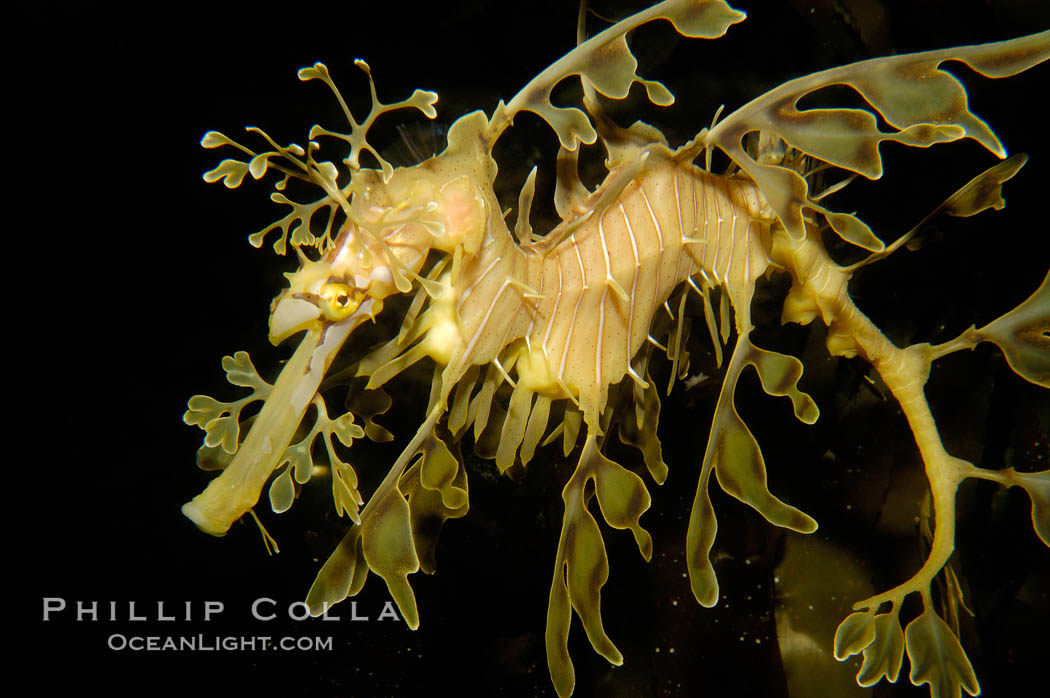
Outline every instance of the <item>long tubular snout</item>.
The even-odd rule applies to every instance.
[[[259,499],[263,487],[285,452],[331,363],[348,336],[369,315],[370,301],[366,301],[357,311],[343,320],[324,329],[317,328],[309,330],[282,371],[243,443],[239,447],[233,459],[220,476],[211,481],[204,491],[182,507],[182,512],[204,532],[222,537],[234,522],[251,509]]]

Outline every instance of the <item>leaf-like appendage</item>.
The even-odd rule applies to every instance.
[[[375,417],[386,413],[392,404],[392,398],[382,389],[374,389],[370,390],[353,390],[348,399],[347,408],[355,415],[361,418],[364,422],[364,433],[371,441],[379,443],[392,441],[394,437],[392,433],[382,426],[373,421]]]
[[[220,132],[214,131],[210,131],[205,133],[200,142],[201,146],[206,149],[211,149],[228,145],[233,146],[238,145],[234,141]]]
[[[642,556],[649,562],[652,554],[652,539],[649,533],[641,527],[640,517],[650,507],[651,499],[648,490],[639,476],[607,458],[596,447],[590,457],[588,465],[595,481],[595,491],[601,512],[606,522],[615,529],[631,529]]]
[[[969,110],[965,89],[955,77],[939,67],[947,60],[961,60],[988,77],[1004,77],[1032,67],[1050,57],[1050,32],[1009,41],[874,59],[832,69],[790,81],[736,110],[708,132],[704,143],[721,148],[758,184],[790,235],[800,240],[804,233],[802,208],[824,211],[808,199],[808,188],[801,176],[783,166],[758,162],[745,151],[742,141],[751,132],[774,135],[798,150],[834,166],[872,178],[881,176],[883,166],[878,145],[887,140],[920,147],[970,137],[1000,157],[1006,157],[1002,145],[985,123]],[[833,84],[853,87],[875,110],[847,108],[798,109],[799,102],[808,95]],[[847,240],[876,251],[882,246],[853,222],[840,219],[832,226]],[[880,114],[895,131],[882,132],[874,112]]]
[[[206,431],[205,446],[212,447],[222,445],[223,449],[229,453],[234,453],[237,447],[239,431],[237,417],[240,411],[236,407],[236,403],[228,403],[220,402],[206,395],[193,395],[187,403],[188,409],[183,416],[184,423],[198,426]]]
[[[814,424],[819,416],[819,409],[811,397],[798,389],[798,383],[801,378],[803,370],[802,363],[795,357],[758,348],[751,344],[749,339],[743,338],[750,353],[746,362],[754,366],[759,375],[763,389],[768,394],[774,396],[786,396],[791,399],[796,417],[805,424]]]
[[[1044,544],[1050,547],[1050,471],[1044,471],[1029,473],[1014,473],[1014,477],[1017,484],[1024,488],[1029,495],[1032,503],[1031,515],[1034,529],[1037,535]]]
[[[834,658],[839,661],[844,661],[850,657],[861,652],[871,644],[875,638],[874,616],[871,611],[853,613],[841,622],[836,630],[834,638]]]
[[[269,495],[272,510],[276,513],[283,513],[290,508],[294,500],[295,491],[292,485],[292,479],[301,484],[308,482],[313,473],[312,445],[316,432],[312,431],[309,435],[301,441],[288,447],[282,455],[278,468],[282,465],[286,466],[279,476],[270,482]]]
[[[330,88],[342,107],[351,129],[349,134],[331,131],[316,125],[310,131],[310,140],[323,135],[337,138],[344,141],[350,145],[350,153],[345,162],[354,170],[360,170],[359,156],[362,150],[368,151],[376,158],[382,170],[384,182],[388,182],[393,172],[393,167],[367,141],[367,132],[378,116],[384,113],[407,108],[415,108],[431,119],[436,118],[436,110],[433,106],[438,98],[436,93],[416,89],[408,99],[386,105],[379,101],[369,66],[365,61],[358,59],[354,62],[368,77],[372,102],[371,110],[365,119],[360,123],[356,121],[347,107],[346,103],[331,77],[326,66],[319,62],[310,67],[300,69],[298,76],[301,81],[320,80]]]
[[[187,404],[188,409],[183,416],[184,423],[198,426],[206,432],[204,443],[206,449],[213,449],[220,446],[225,453],[233,455],[238,450],[240,431],[240,414],[243,408],[250,403],[266,399],[273,387],[258,376],[247,352],[239,351],[232,356],[224,356],[221,361],[228,380],[233,385],[252,388],[252,393],[242,399],[231,402],[221,402],[205,395],[195,395],[190,398]],[[199,452],[198,457],[199,463],[208,458],[202,459]]]
[[[977,696],[981,691],[972,667],[957,638],[945,622],[927,606],[921,615],[908,624],[905,634],[906,648],[911,666],[909,678],[912,684],[918,686],[929,682],[932,698],[959,698],[963,689],[971,696]]]
[[[452,451],[436,436],[432,435],[426,439],[421,447],[423,455],[418,464],[410,468],[401,478],[400,488],[408,500],[410,508],[413,540],[422,571],[431,575],[436,569],[435,550],[439,534],[446,520],[465,516],[469,510],[469,496],[466,472],[458,453]]]
[[[436,548],[438,536],[445,521],[451,518],[459,518],[466,515],[468,511],[466,501],[460,509],[454,510],[447,508],[442,502],[440,493],[423,487],[416,487],[409,496],[414,543],[421,569],[424,573],[433,574],[436,570]],[[463,483],[465,487],[465,471],[463,475]]]
[[[1027,161],[1028,156],[1020,152],[994,165],[969,181],[936,209],[933,215],[943,212],[956,217],[971,217],[988,209],[1001,210],[1006,203],[1002,195],[1002,185],[1016,175]]]
[[[740,374],[745,366],[753,365],[759,374],[764,390],[770,395],[786,395],[790,397],[797,417],[805,423],[813,423],[820,412],[811,398],[797,389],[803,366],[797,359],[782,354],[759,349],[746,336],[739,338],[723,384],[713,419],[703,469],[713,469],[723,490],[752,507],[771,523],[802,533],[811,533],[817,529],[817,523],[808,515],[776,498],[768,489],[764,459],[757,441],[737,412],[733,398]]]
[[[223,470],[229,465],[233,458],[233,454],[228,453],[220,447],[211,447],[203,444],[198,450],[196,456],[196,464],[201,470],[208,471],[218,471]]]
[[[601,534],[596,522],[576,492],[571,492],[574,501],[568,503],[563,528],[564,549],[556,561],[555,576],[551,596],[564,596],[580,616],[592,646],[613,664],[622,664],[622,657],[604,631],[600,611],[600,591],[608,579],[609,571],[607,554]],[[562,616],[555,620],[548,615],[547,637],[564,637],[566,644],[570,621],[569,604],[565,604]],[[571,672],[571,660],[568,668],[554,666],[554,659],[563,653],[559,651],[554,658],[548,655],[556,685],[561,683],[557,677]],[[552,603],[552,609],[563,605]],[[568,656],[565,648],[564,656]]]
[[[304,484],[309,481],[313,474],[312,446],[317,433],[315,425],[310,434],[299,442],[289,446],[283,455],[283,461],[287,462],[296,482],[300,484]]]
[[[355,472],[351,466],[337,458],[334,454],[330,452],[333,498],[337,515],[341,516],[345,514],[351,518],[355,523],[360,523],[358,511],[364,501],[357,489],[358,482]]]
[[[519,445],[523,439],[531,410],[534,393],[526,387],[524,382],[518,382],[513,391],[508,406],[508,411],[503,423],[496,455],[496,464],[500,473],[504,473],[514,464]]]
[[[239,351],[231,356],[224,356],[222,360],[222,366],[226,374],[228,382],[236,386],[252,388],[264,396],[269,392],[271,386],[261,379],[250,358],[249,352]]]
[[[248,126],[247,131],[261,136],[275,149],[258,153],[217,132],[207,132],[201,142],[204,148],[231,146],[237,148],[247,157],[246,161],[227,159],[202,176],[205,181],[211,183],[221,180],[227,188],[237,188],[249,174],[256,180],[263,178],[271,168],[277,170],[284,175],[274,186],[278,190],[270,195],[274,202],[291,206],[293,212],[249,237],[249,243],[260,248],[266,235],[272,230],[279,229],[283,232],[273,246],[277,254],[285,254],[289,235],[294,246],[315,246],[323,253],[331,244],[336,211],[341,208],[340,194],[336,182],[338,171],[332,163],[314,161],[313,147],[304,162],[301,158],[308,153],[295,143],[280,147],[263,129]],[[300,204],[289,199],[281,192],[292,175],[319,185],[326,192],[326,196],[312,203]],[[323,208],[328,209],[324,233],[319,238],[312,233],[310,224],[312,217]]]
[[[336,452],[333,440],[333,435],[347,447],[351,446],[353,439],[364,437],[364,430],[353,421],[353,414],[349,412],[334,420],[329,419],[324,406],[323,399],[318,396],[314,399],[318,407],[318,416],[312,433],[321,433],[329,460],[332,478],[333,494],[337,514],[341,516],[345,513],[356,523],[360,523],[358,509],[363,503],[363,499],[357,489],[358,483],[356,473],[350,465],[342,461]]]
[[[719,588],[715,571],[710,559],[710,554],[717,531],[717,520],[710,497],[709,488],[710,469],[703,469],[691,511],[690,520],[687,531],[686,553],[688,574],[692,591],[698,603],[707,608],[715,607],[719,596]]]
[[[527,423],[520,450],[521,465],[526,466],[530,462],[548,424],[552,398],[542,395],[537,395]]]
[[[361,534],[362,528],[355,524],[347,533],[322,567],[318,574],[307,595],[306,603],[312,616],[319,616],[329,607],[359,592],[366,581],[369,569],[364,563]]]
[[[331,244],[331,231],[335,215],[340,205],[326,196],[313,202],[302,204],[293,201],[281,193],[275,191],[270,197],[272,201],[292,207],[292,211],[282,218],[249,236],[249,243],[257,248],[262,246],[265,237],[271,231],[280,230],[281,234],[273,244],[273,248],[278,255],[285,255],[289,238],[294,246],[304,245],[317,247],[323,251]],[[325,233],[319,238],[312,233],[310,222],[315,214],[327,208],[326,217]]]
[[[282,513],[290,509],[295,497],[295,488],[292,481],[292,467],[289,466],[284,468],[280,474],[273,480],[269,489],[269,497],[272,510],[276,513]]]
[[[781,501],[769,491],[764,460],[757,441],[737,412],[733,398],[742,369],[748,365],[754,365],[768,394],[790,396],[796,415],[802,422],[811,423],[817,419],[818,411],[812,399],[796,387],[802,371],[801,363],[792,357],[755,348],[747,336],[739,337],[726,373],[713,418],[687,534],[687,563],[692,590],[700,605],[711,607],[718,601],[718,583],[709,555],[718,527],[708,490],[711,474],[715,474],[722,489],[753,508],[771,523],[802,533],[811,533],[817,529],[817,522],[801,511]]]
[[[248,173],[249,169],[247,164],[238,160],[228,159],[224,159],[213,169],[203,174],[203,179],[209,183],[213,183],[222,180],[224,185],[229,189],[238,188]]]
[[[354,415],[349,412],[329,422],[329,431],[337,437],[342,444],[348,447],[351,446],[353,440],[361,438],[365,436],[364,430],[354,422]]]
[[[262,153],[252,158],[248,165],[248,170],[255,181],[260,179],[265,175],[269,162],[269,158],[276,154],[274,153]]]
[[[357,488],[358,484],[356,473],[350,465],[342,461],[335,449],[333,437],[349,448],[354,440],[364,436],[364,430],[354,422],[352,411],[333,420],[329,418],[323,397],[318,394],[312,399],[316,410],[315,421],[309,432],[300,441],[287,446],[276,467],[287,464],[285,471],[270,483],[270,504],[275,513],[282,513],[290,508],[295,494],[292,482],[302,485],[310,480],[314,470],[313,449],[316,439],[320,436],[326,450],[332,483],[333,497],[337,515],[348,515],[354,523],[360,523],[359,510],[363,500]]]
[[[319,63],[299,71],[299,78],[304,81],[319,79],[326,83],[336,96],[351,126],[351,134],[342,134],[316,126],[311,129],[306,149],[294,143],[284,146],[278,145],[264,130],[248,126],[247,131],[262,136],[273,149],[258,153],[215,131],[206,132],[200,143],[205,149],[232,145],[244,154],[246,160],[226,159],[202,176],[209,183],[221,180],[227,188],[237,188],[248,174],[258,181],[273,169],[281,174],[271,198],[275,202],[291,206],[292,212],[269,226],[249,236],[250,244],[260,248],[266,235],[272,230],[279,229],[281,234],[274,244],[275,252],[284,255],[290,238],[292,246],[315,246],[323,253],[331,246],[336,211],[341,210],[351,216],[346,193],[338,184],[339,170],[334,163],[314,159],[320,147],[313,139],[318,136],[332,136],[350,143],[351,151],[345,162],[354,173],[360,169],[359,156],[361,150],[369,150],[381,165],[384,183],[392,176],[393,168],[366,140],[368,130],[380,114],[403,108],[416,108],[431,119],[436,117],[434,106],[438,96],[434,93],[417,90],[407,99],[393,104],[380,104],[368,65],[359,59],[356,63],[368,75],[373,105],[368,117],[360,124],[354,119],[324,65]],[[282,193],[290,177],[300,178],[321,187],[326,196],[312,203],[300,204],[289,199]],[[328,208],[324,233],[318,237],[311,230],[311,218],[323,208]]]
[[[553,682],[560,697],[571,693],[574,683],[574,671],[567,647],[571,617],[570,604],[580,618],[592,647],[612,664],[620,665],[624,659],[604,630],[600,608],[601,590],[609,576],[608,558],[600,529],[587,507],[589,496],[587,482],[593,478],[603,516],[612,527],[632,529],[642,554],[648,560],[651,555],[651,536],[640,527],[639,518],[649,505],[649,495],[639,477],[600,454],[595,435],[588,433],[577,468],[561,493],[565,508],[548,609],[546,640],[548,663]]]
[[[658,427],[661,404],[658,391],[647,371],[645,379],[649,386],[642,391],[640,399],[636,396],[636,403],[641,411],[641,420],[634,420],[629,416],[620,423],[619,432],[622,441],[637,448],[642,452],[644,461],[656,484],[663,484],[668,474],[668,467],[662,457],[662,447],[658,435]]]
[[[1014,155],[990,167],[966,183],[926,216],[915,226],[883,250],[872,255],[848,268],[850,272],[887,256],[904,245],[911,251],[919,249],[923,243],[921,233],[928,223],[942,214],[958,217],[970,217],[989,209],[1000,210],[1007,204],[1002,194],[1002,185],[1015,176],[1028,160],[1024,153]]]
[[[467,494],[465,489],[455,484],[462,467],[459,459],[452,453],[444,442],[432,434],[421,446],[422,458],[420,465],[420,482],[424,488],[439,492],[444,506],[451,510],[461,509],[467,502]]]
[[[829,224],[840,238],[865,250],[876,252],[883,250],[886,246],[873,232],[868,225],[852,214],[838,213],[832,212],[822,208],[816,208],[824,213]]]
[[[634,82],[642,83],[652,103],[663,106],[673,103],[673,95],[661,83],[644,79],[637,74],[637,62],[627,43],[626,34],[645,23],[659,19],[669,20],[680,34],[696,38],[716,38],[722,36],[731,25],[743,20],[746,15],[729,7],[724,0],[667,0],[621,21],[580,44],[533,79],[507,105],[500,101],[490,121],[488,135],[493,141],[510,123],[520,111],[531,111],[546,121],[557,134],[562,148],[569,151],[576,150],[580,143],[592,144],[597,140],[597,134],[586,114],[581,109],[557,107],[551,102],[551,94],[555,86],[567,77],[579,75],[584,82],[608,98],[624,99]]]
[[[431,431],[436,414],[421,431],[417,445],[407,448],[395,468],[399,472],[415,454],[424,456],[395,482],[380,488],[359,517],[356,510],[362,501],[358,492],[356,475],[350,466],[340,461],[334,449],[333,435],[347,445],[354,439],[365,435],[365,431],[354,423],[349,413],[335,420],[328,420],[323,399],[318,396],[313,400],[318,412],[317,421],[310,433],[296,447],[304,446],[322,433],[332,466],[333,490],[337,509],[346,509],[355,523],[319,572],[307,598],[311,613],[319,616],[325,604],[330,605],[357,594],[364,585],[369,569],[383,577],[406,622],[414,630],[420,623],[415,599],[407,577],[419,569],[433,573],[436,537],[444,520],[464,516],[468,512],[466,472],[458,455],[451,452]],[[377,413],[385,412],[390,398],[380,390],[357,392],[352,390],[348,405]],[[459,504],[457,509],[447,508],[445,501]],[[423,476],[424,467],[434,471]],[[455,469],[450,479],[445,472]]]
[[[413,538],[409,503],[397,488],[392,488],[387,495],[377,501],[374,497],[369,506],[373,512],[361,522],[362,552],[369,568],[384,579],[391,595],[410,628],[417,629],[419,624],[418,612],[413,591],[407,577],[420,569],[419,560],[416,554]]]
[[[580,617],[589,640],[596,651],[614,665],[622,665],[622,656],[604,630],[600,608],[600,590],[608,579],[609,574],[608,559],[601,533],[594,518],[581,501],[576,504],[576,513],[569,525],[570,535],[566,536],[565,583],[572,606]]]
[[[863,663],[857,675],[857,683],[863,687],[873,686],[884,677],[891,683],[896,682],[902,665],[905,643],[905,638],[896,610],[892,612],[876,615],[872,624],[874,631],[874,639],[863,651]]]
[[[546,654],[552,682],[559,697],[571,696],[574,688],[575,676],[573,664],[568,649],[568,638],[572,612],[568,594],[562,557],[563,552],[560,548],[556,562],[555,573],[549,597],[545,637]],[[567,523],[563,521],[563,530]]]
[[[787,504],[773,495],[768,489],[764,459],[757,441],[736,411],[733,405],[721,415],[716,415],[710,436],[708,450],[713,452],[714,471],[721,487],[729,494],[752,507],[772,524],[803,533],[811,533],[817,529],[817,522],[798,509]]]
[[[1050,389],[1050,273],[1035,292],[1017,307],[977,331],[983,341],[993,342],[1002,350],[1010,366],[1018,375],[1035,384]]]

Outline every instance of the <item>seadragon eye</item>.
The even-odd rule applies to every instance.
[[[363,298],[363,293],[343,283],[333,282],[325,285],[320,292],[320,307],[327,318],[333,320],[340,320],[346,317],[356,310]]]

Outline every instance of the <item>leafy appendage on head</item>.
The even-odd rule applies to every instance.
[[[366,151],[372,154],[380,166],[384,183],[389,181],[394,169],[367,140],[368,131],[380,115],[401,109],[417,109],[430,119],[436,118],[435,104],[438,98],[435,93],[416,89],[408,99],[386,105],[379,101],[369,67],[363,60],[354,63],[368,75],[373,108],[361,124],[354,118],[324,64],[319,62],[298,72],[301,81],[320,80],[330,88],[338,100],[351,127],[349,134],[329,130],[318,125],[312,126],[306,150],[294,143],[284,146],[279,145],[262,129],[251,127],[245,129],[262,137],[272,149],[257,152],[216,131],[207,132],[200,142],[203,148],[233,147],[241,151],[245,159],[228,158],[202,176],[209,183],[220,181],[228,188],[238,188],[248,175],[258,181],[270,171],[280,174],[271,198],[274,202],[292,207],[292,211],[281,219],[250,236],[249,241],[254,247],[260,247],[266,235],[273,230],[282,231],[273,247],[278,254],[285,254],[289,240],[294,247],[316,247],[323,255],[334,242],[333,232],[338,211],[357,223],[349,205],[355,174],[361,171],[360,152]],[[348,143],[351,152],[342,161],[349,171],[349,183],[340,187],[340,169],[334,162],[315,159],[321,147],[314,139],[320,136],[333,137]],[[325,192],[325,197],[309,203],[298,203],[283,194],[290,178],[302,179],[319,187]],[[320,236],[313,234],[311,223],[315,215],[323,211],[323,232]]]
[[[439,97],[436,93],[417,89],[409,98],[394,103],[384,104],[379,101],[370,68],[365,61],[358,59],[354,62],[368,77],[372,102],[372,108],[364,121],[359,124],[354,118],[324,64],[319,62],[308,68],[299,69],[298,76],[303,82],[318,79],[325,83],[332,91],[338,100],[351,127],[350,134],[331,131],[316,124],[310,131],[310,140],[320,136],[329,136],[344,140],[350,147],[350,153],[343,162],[355,172],[361,168],[359,157],[362,150],[369,152],[375,157],[381,168],[384,182],[388,182],[393,172],[393,168],[366,139],[368,130],[381,114],[401,109],[417,109],[430,119],[436,118],[436,110],[433,106]]]
[[[222,180],[227,188],[238,188],[248,173],[257,181],[271,170],[283,175],[274,185],[275,191],[270,197],[272,201],[292,207],[292,212],[270,225],[250,235],[249,242],[255,247],[260,247],[269,232],[279,228],[281,234],[274,244],[274,251],[282,255],[286,253],[289,235],[293,246],[314,246],[324,253],[332,242],[332,231],[337,210],[348,211],[348,205],[336,182],[338,171],[334,164],[329,162],[316,162],[312,157],[317,145],[312,143],[309,152],[294,143],[280,147],[261,129],[248,126],[247,131],[261,135],[275,149],[258,153],[218,132],[207,132],[200,143],[206,148],[232,146],[242,151],[251,160],[245,161],[225,159],[214,169],[203,174],[203,179],[210,183]],[[289,180],[294,177],[319,185],[327,195],[311,203],[299,203],[290,199],[283,193]],[[327,208],[323,232],[319,238],[310,229],[315,214]]]

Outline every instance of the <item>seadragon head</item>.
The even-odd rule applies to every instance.
[[[460,259],[477,251],[490,229],[505,225],[489,184],[496,172],[484,130],[488,122],[480,111],[464,116],[450,129],[446,151],[415,166],[394,169],[366,140],[367,130],[381,113],[411,107],[433,119],[436,94],[419,90],[406,100],[390,104],[379,103],[372,83],[373,110],[360,123],[346,110],[351,132],[345,135],[314,125],[307,148],[277,145],[263,130],[249,127],[273,148],[259,153],[217,132],[208,132],[201,141],[204,148],[235,147],[248,157],[225,159],[203,179],[237,188],[248,175],[258,180],[268,173],[281,175],[270,198],[293,209],[283,218],[248,238],[258,248],[270,232],[280,232],[273,249],[283,255],[291,245],[299,260],[299,269],[286,275],[289,284],[271,303],[269,340],[275,345],[302,333],[297,350],[272,386],[260,378],[243,352],[223,361],[230,381],[256,391],[236,403],[220,403],[203,395],[192,398],[184,421],[201,426],[208,434],[197,460],[203,468],[225,470],[202,494],[183,506],[184,514],[207,533],[223,536],[233,522],[253,509],[270,474],[286,463],[289,476],[271,486],[271,504],[280,511],[295,497],[291,474],[299,485],[309,478],[310,451],[315,435],[335,436],[346,445],[364,433],[349,414],[342,420],[329,420],[319,390],[330,365],[356,328],[379,315],[387,297],[400,294],[439,296],[445,288],[433,278],[442,270],[433,266],[423,273],[432,249],[451,254],[454,269]],[[336,138],[350,145],[350,151],[340,164],[319,160],[319,137]],[[325,195],[311,203],[300,203],[286,194],[287,183],[297,178],[320,188]],[[347,465],[342,509],[355,516],[360,502],[352,470]],[[345,106],[323,63],[299,71],[299,79],[324,81]],[[240,438],[241,407],[259,400],[265,401],[245,438]],[[318,411],[314,429],[298,444],[291,443],[311,405]],[[380,167],[361,167],[360,151],[370,152]],[[357,65],[372,79],[367,63],[356,61]],[[330,461],[339,462],[335,452],[329,449]]]
[[[345,322],[359,323],[373,313],[381,301],[369,294],[372,279],[365,279],[361,286],[353,276],[333,274],[333,266],[323,262],[315,262],[303,257],[299,271],[286,274],[290,285],[272,302],[270,320],[270,341],[276,346],[294,334]],[[388,280],[392,280],[386,267]]]

